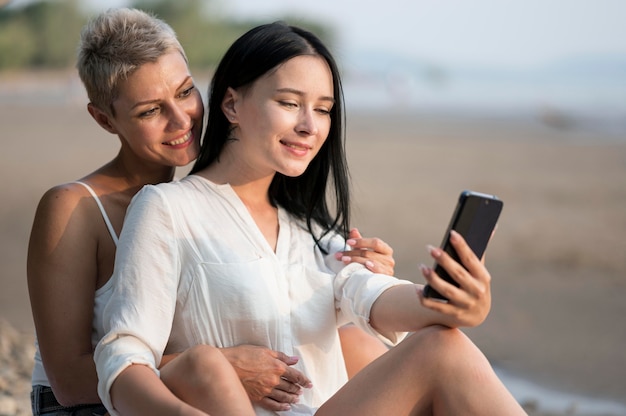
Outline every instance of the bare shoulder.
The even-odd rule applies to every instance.
[[[47,205],[66,204],[75,205],[83,198],[89,194],[85,187],[75,182],[66,183],[57,185],[47,190],[43,195],[40,202],[40,205]]]
[[[79,208],[86,198],[91,198],[89,192],[81,185],[74,182],[57,185],[46,191],[40,200],[38,207],[38,214],[42,213],[57,213],[59,214],[68,213],[68,210],[74,211],[74,209]]]
[[[54,187],[45,192],[38,205],[33,225],[32,233],[54,238],[54,236],[66,233],[71,233],[73,228],[85,232],[90,228],[89,224],[99,213],[91,196],[87,190],[81,185],[76,183],[66,183]]]

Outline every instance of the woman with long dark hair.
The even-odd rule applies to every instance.
[[[490,310],[490,273],[457,233],[450,237],[467,270],[442,251],[432,247],[431,255],[461,284],[458,289],[443,281],[430,267],[422,270],[427,282],[451,300],[446,304],[422,297],[422,286],[371,271],[359,264],[344,265],[331,254],[345,246],[350,214],[349,182],[344,150],[342,89],[337,65],[327,48],[310,32],[278,22],[253,28],[232,44],[215,72],[210,91],[208,124],[200,154],[191,175],[178,182],[145,187],[130,205],[114,268],[115,289],[103,316],[108,332],[96,349],[95,358],[100,379],[99,392],[109,411],[122,413],[129,401],[149,400],[157,383],[155,364],[167,349],[184,349],[197,344],[226,347],[243,343],[266,346],[300,358],[295,366],[311,381],[301,384],[302,394],[285,415],[397,415],[446,414],[520,415],[524,412],[499,380],[483,355],[457,327],[479,325]],[[348,381],[337,329],[343,322],[350,322],[394,346]],[[275,414],[256,406],[258,415]]]

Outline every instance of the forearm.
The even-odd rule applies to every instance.
[[[149,414],[154,416],[185,415],[194,416],[207,414],[185,403],[174,395],[162,382],[155,372],[145,365],[131,365],[121,372],[111,386],[111,399],[116,412],[122,415]]]
[[[422,289],[422,285],[413,284],[415,285],[402,285],[391,287],[381,294],[372,306],[370,313],[370,324],[373,328],[382,333],[389,332],[413,332],[428,326],[437,324],[450,326],[445,315],[424,307],[422,305],[417,291]]]
[[[68,363],[61,363],[60,368],[55,369],[51,369],[50,366],[45,366],[52,389],[58,402],[64,406],[72,406],[80,404],[86,404],[99,403],[100,399],[97,392],[97,386],[98,380],[92,353],[88,353],[80,356]]]

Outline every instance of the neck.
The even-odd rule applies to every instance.
[[[145,185],[150,184],[156,184],[170,181],[174,178],[175,167],[164,166],[155,164],[142,164],[132,160],[130,164],[122,158],[118,156],[105,166],[111,176],[115,177],[125,184],[127,188],[138,190]]]
[[[247,204],[251,204],[255,206],[270,205],[269,196],[269,188],[275,173],[261,175],[258,172],[251,169],[242,169],[241,164],[235,163],[229,163],[228,157],[225,157],[196,173],[217,184],[229,184],[241,199]]]

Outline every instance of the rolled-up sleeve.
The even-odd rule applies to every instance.
[[[373,273],[357,262],[346,265],[335,259],[334,252],[346,250],[345,239],[336,233],[328,233],[323,240],[327,250],[328,254],[324,256],[324,265],[328,271],[335,275],[333,285],[336,308],[338,312],[338,320],[340,324],[350,322],[354,323],[362,329],[376,337],[386,344],[394,346],[406,337],[407,332],[388,332],[382,333],[373,328],[370,324],[370,311],[377,298],[385,291],[391,287],[414,283],[407,280],[402,280],[392,276]]]
[[[413,283],[409,281],[386,275],[373,273],[360,264],[352,263],[341,269],[337,274],[334,281],[334,290],[337,308],[345,320],[354,323],[369,333],[375,336],[388,345],[395,345],[406,337],[407,332],[379,332],[370,325],[370,312],[373,304],[382,293],[391,287]]]
[[[113,293],[104,310],[102,319],[106,335],[97,345],[94,355],[99,380],[98,389],[99,396],[112,415],[116,415],[110,397],[110,389],[114,381],[124,369],[133,364],[147,365],[156,372],[169,337],[175,311],[180,265],[171,211],[161,192],[155,187],[149,186],[143,188],[134,198],[129,206],[117,250],[113,281]]]

